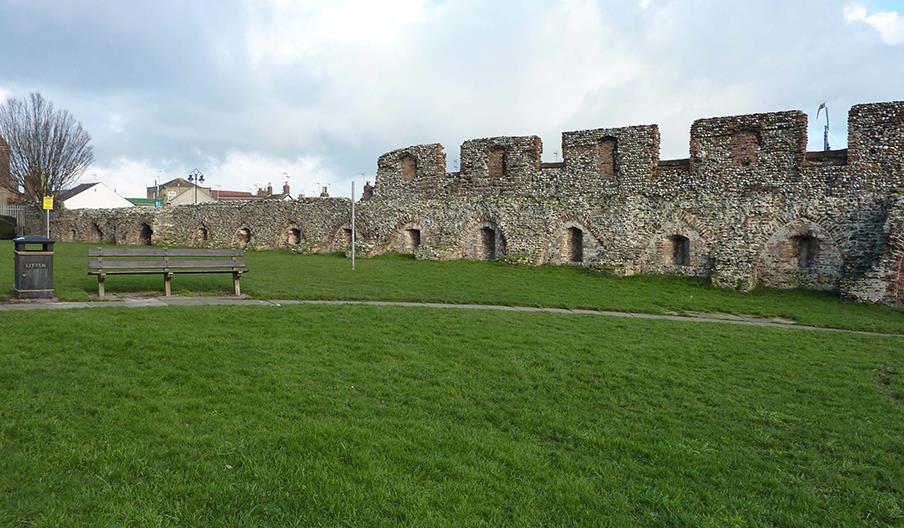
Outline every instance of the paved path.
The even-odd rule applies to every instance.
[[[807,331],[854,334],[867,336],[904,337],[904,334],[895,334],[800,325],[785,320],[748,317],[725,314],[694,313],[690,315],[672,315],[596,310],[473,304],[434,303],[428,302],[321,300],[265,300],[229,297],[156,297],[152,298],[128,298],[117,300],[90,302],[31,302],[0,304],[0,312],[26,310],[110,308],[144,308],[151,307],[184,306],[236,305],[247,306],[318,305],[363,305],[367,306],[481,310],[530,313],[547,313],[674,321],[790,329]]]

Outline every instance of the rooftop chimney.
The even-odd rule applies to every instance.
[[[327,186],[323,186],[320,195],[320,197],[324,198],[328,198],[329,196],[327,188]]]
[[[291,195],[290,194],[290,187],[287,181],[286,181],[283,186],[283,194],[287,196]]]

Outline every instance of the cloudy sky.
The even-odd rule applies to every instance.
[[[810,149],[820,149],[822,132],[814,113],[824,99],[831,107],[833,148],[846,143],[846,113],[853,103],[904,99],[904,0],[558,0],[153,0],[0,0],[0,99],[38,92],[75,115],[92,135],[97,161],[81,181],[103,180],[127,196],[141,196],[155,178],[167,180],[199,167],[214,188],[245,190],[271,183],[278,188],[286,172],[294,193],[314,194],[318,183],[330,184],[332,195],[348,194],[349,181],[372,180],[380,153],[411,144],[438,142],[445,144],[450,170],[455,166],[461,141],[477,137],[538,134],[544,141],[544,159],[557,159],[561,131],[649,123],[660,124],[663,159],[687,157],[689,125],[695,118],[800,108],[810,114]]]

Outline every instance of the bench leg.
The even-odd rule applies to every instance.
[[[234,293],[237,297],[241,295],[241,289],[240,285],[241,273],[237,272],[233,274],[234,289]]]
[[[171,285],[172,277],[173,273],[164,273],[164,290],[167,297],[172,295],[172,289]]]
[[[105,277],[103,274],[99,274],[98,277],[98,294],[99,298],[103,298],[105,295]]]

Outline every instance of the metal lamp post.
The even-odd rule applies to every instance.
[[[198,185],[205,182],[204,176],[199,169],[193,169],[188,176],[188,181],[194,184],[194,204],[197,204],[197,193]]]

